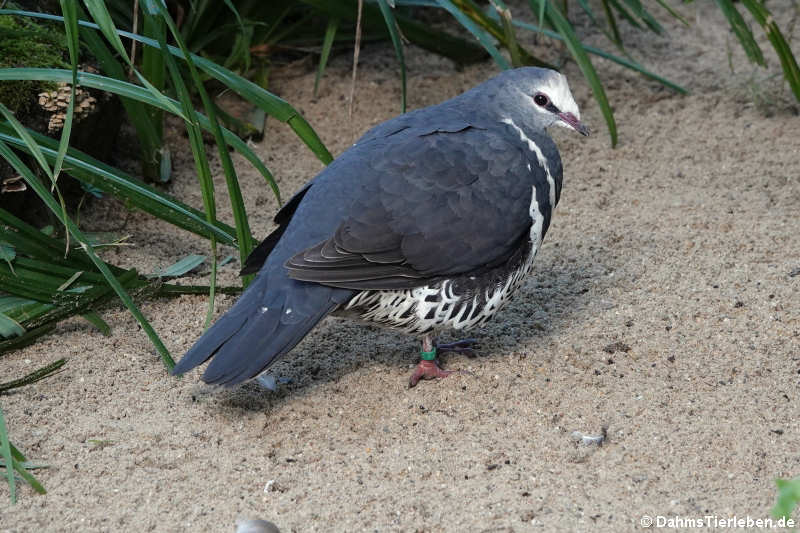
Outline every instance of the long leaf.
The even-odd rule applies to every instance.
[[[396,20],[392,9],[386,0],[378,0],[378,4],[384,17],[395,52],[398,61],[400,65],[401,75],[401,109],[404,114],[406,111],[406,68],[403,50],[403,44],[399,32]]]
[[[0,311],[0,337],[6,338],[22,336],[25,332],[25,329],[16,321]]]
[[[619,49],[624,52],[624,46],[615,15],[610,5],[610,0],[601,0],[604,12],[609,25],[610,35],[612,42],[614,42]]]
[[[743,5],[748,9],[765,32],[780,60],[785,77],[796,99],[800,102],[800,68],[788,44],[779,29],[771,13],[760,0],[742,0]]]
[[[466,29],[472,34],[493,58],[500,68],[504,69],[509,69],[512,67],[491,41],[488,34],[449,0],[437,0],[437,3],[446,10]]]
[[[623,0],[633,11],[654,33],[661,34],[664,30],[654,17],[645,9],[640,0]]]
[[[483,60],[486,56],[484,49],[471,41],[456,37],[415,20],[402,13],[394,13],[401,32],[410,42],[424,49],[449,58],[461,65],[471,64]],[[299,0],[304,3],[312,6],[328,16],[355,22],[357,0]],[[362,12],[364,27],[373,30],[379,35],[388,35],[388,30],[379,9],[369,3],[364,3]],[[401,3],[396,1],[397,6]]]
[[[247,100],[261,108],[268,114],[290,125],[300,138],[324,164],[329,164],[333,158],[316,133],[307,121],[286,101],[214,62],[196,55],[192,54],[191,58],[197,66],[207,74],[213,77]],[[25,11],[0,9],[0,14],[10,14],[44,19],[62,21],[62,17],[47,14]],[[132,39],[149,46],[159,47],[157,41],[128,32],[117,30],[118,35]],[[177,108],[174,100],[166,99],[166,103],[152,104],[169,111]],[[177,48],[169,45],[168,50],[173,55],[185,60],[183,53]],[[98,29],[98,25],[90,22],[81,20],[78,24],[87,28]],[[161,100],[152,94],[150,100]],[[264,176],[268,181],[272,178]]]
[[[636,62],[631,60],[620,57],[593,46],[581,43],[583,49],[587,52],[609,60],[636,71],[643,75],[656,81],[682,94],[688,94],[688,90],[681,86],[646,69]],[[548,37],[564,42],[564,37],[559,34],[533,25],[525,22],[514,20],[513,24],[518,27],[534,32],[541,32]]]
[[[163,106],[161,99],[153,98],[151,92],[139,86],[126,82],[87,72],[80,72],[78,78],[81,85],[106,91],[138,100],[142,102],[168,110],[168,106]],[[0,69],[0,80],[21,80],[62,81],[70,75],[69,71],[61,69],[17,68]],[[280,200],[277,187],[272,175],[260,160],[245,143],[235,133],[223,128],[223,135],[227,143],[246,158],[263,176]],[[316,137],[315,133],[304,119],[298,115],[290,118],[289,124],[294,130],[309,137]],[[198,113],[197,118],[202,128],[209,131],[212,127],[207,117]],[[167,98],[171,103],[176,101]]]
[[[157,31],[158,42],[163,54],[172,82],[173,87],[177,90],[183,111],[189,118],[186,124],[187,131],[201,189],[207,221],[212,222],[216,217],[216,211],[214,187],[212,178],[200,128],[190,95],[174,58],[166,52],[167,44],[167,35],[164,27],[159,27]],[[162,11],[160,1],[144,0],[146,17],[160,17],[169,27],[171,32],[181,45],[182,50],[186,53],[184,44],[168,13]],[[216,240],[213,236],[210,240],[212,267],[206,324],[207,328],[213,313],[217,270],[216,265]],[[212,128],[219,145],[225,153],[229,157],[211,105],[210,113]],[[247,246],[250,240],[249,236],[245,236],[241,244]],[[240,235],[240,221],[237,219],[237,235]],[[202,90],[202,82],[196,84],[197,90]],[[208,102],[203,90],[204,105]],[[190,59],[187,64],[193,69],[193,65]],[[196,70],[192,73],[196,77]]]
[[[511,57],[513,67],[520,67],[524,65],[520,52],[520,47],[516,38],[511,13],[507,6],[500,0],[491,0],[491,4],[495,12],[499,17],[502,22],[506,45]]]
[[[47,324],[28,330],[24,335],[4,341],[0,341],[0,355],[22,348],[31,344],[34,342],[40,337],[54,330],[56,325],[53,323],[47,323]]]
[[[69,144],[74,116],[75,99],[76,95],[77,77],[79,54],[77,15],[76,3],[72,0],[60,0],[60,4],[64,18],[64,23],[67,40],[67,46],[69,53],[72,76],[70,87],[70,99],[68,103],[67,112],[61,134],[57,156],[54,163],[53,178],[55,184],[61,171],[65,155]]]
[[[30,170],[16,155],[5,142],[0,141],[0,155],[25,179],[28,186],[35,191],[40,198],[56,216],[60,218],[74,238],[80,243],[83,249],[104,276],[109,284],[140,324],[161,356],[165,365],[170,371],[174,366],[174,362],[165,346],[154,330],[108,267],[96,254],[81,231],[69,217],[63,217],[58,205],[41,183]]]
[[[154,145],[161,146],[160,150],[156,150],[151,154],[153,166],[159,164],[158,179],[162,184],[168,182],[171,177],[171,157],[168,149],[163,142],[164,115],[163,110],[151,106],[146,109],[149,118],[155,130],[157,137],[153,142]],[[158,90],[163,92],[166,85],[166,69],[163,54],[160,50],[152,47],[144,46],[142,52],[141,70],[144,77],[150,81]],[[159,17],[143,16],[142,29],[144,34],[151,37],[163,29],[163,22]]]
[[[551,24],[555,27],[564,38],[564,42],[590,85],[606,121],[611,139],[612,147],[617,145],[617,130],[615,120],[603,87],[585,50],[576,36],[572,27],[556,7],[550,2],[546,0],[529,0],[531,7],[535,10],[538,2],[547,2],[546,15]]]
[[[190,254],[177,262],[149,276],[162,278],[169,277],[180,277],[202,264],[206,260],[206,256],[195,254]]]
[[[12,504],[16,503],[16,488],[13,468],[12,468],[7,465],[13,465],[14,458],[12,457],[11,448],[2,408],[0,408],[0,456],[3,460],[6,467],[6,474],[10,497]]]
[[[83,313],[82,317],[97,328],[104,336],[109,336],[111,333],[111,328],[107,322],[96,312]]]
[[[316,74],[313,93],[314,97],[317,97],[319,85],[322,76],[323,76],[338,27],[340,18],[336,17],[329,18],[321,50],[318,69]]]
[[[672,16],[676,19],[680,21],[685,27],[690,27],[689,23],[683,15],[673,8],[664,0],[656,0],[656,2]]]
[[[766,65],[763,54],[752,33],[749,27],[731,0],[715,0],[718,6],[728,21],[731,28],[741,44],[746,54],[751,61],[762,66]]]
[[[167,107],[169,111],[185,120],[189,120],[182,113],[179,107],[172,102],[136,69],[123,46],[116,28],[104,2],[100,0],[84,0],[85,4],[91,15],[106,39],[109,41],[117,53],[123,58],[142,85],[149,90],[153,97],[161,101]]]
[[[187,60],[187,65],[196,90],[199,93],[218,147],[218,153],[222,164],[236,228],[241,264],[244,264],[253,248],[249,224],[243,199],[237,176],[229,153],[227,149],[223,131],[216,117],[215,107],[204,87],[192,58],[174,22],[162,3],[156,0],[162,16],[167,24]],[[214,248],[212,257],[212,281],[216,276],[216,253]],[[166,57],[171,59],[170,55],[166,53],[166,41],[160,43]],[[253,279],[245,277],[243,281],[245,286]],[[154,0],[147,0],[148,4]],[[211,247],[215,248],[213,241]],[[213,308],[209,313],[213,313]]]
[[[33,139],[27,128],[24,127],[8,108],[0,102],[0,112],[19,137],[23,140],[26,145],[30,147],[29,153],[52,180],[54,175],[52,170],[41,150],[39,146]]]
[[[36,370],[19,379],[3,383],[0,383],[0,393],[34,383],[50,376],[59,369],[66,363],[66,359],[63,358]]]
[[[196,234],[208,237],[212,234],[225,243],[235,245],[235,229],[218,221],[210,224],[206,221],[204,213],[193,208],[122,172],[71,148],[68,152],[65,160],[72,176],[84,182],[99,188],[105,192],[116,195],[128,201],[137,207],[157,217]],[[11,127],[0,122],[0,139],[20,149],[28,151],[29,147],[20,139],[14,135]],[[56,156],[55,141],[45,136],[30,132],[46,157],[51,160]]]

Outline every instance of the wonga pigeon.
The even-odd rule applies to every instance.
[[[485,323],[509,300],[529,270],[548,228],[562,188],[562,168],[559,152],[545,129],[556,123],[588,136],[564,76],[552,70],[528,67],[506,71],[457,97],[434,106],[407,113],[374,127],[285,203],[274,219],[279,226],[250,254],[242,273],[259,273],[235,305],[200,338],[173,370],[181,374],[213,357],[202,378],[206,383],[233,385],[257,376],[302,340],[317,323],[329,314],[346,316],[422,337],[422,359],[409,382],[450,375],[436,364],[436,350],[466,351],[473,340],[435,346],[432,334],[443,329],[467,330]]]

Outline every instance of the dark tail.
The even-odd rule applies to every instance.
[[[292,280],[280,275],[278,280],[271,279],[268,291],[267,282],[269,277],[263,271],[253,282],[232,308],[209,329],[200,338],[175,367],[172,374],[182,374],[213,357],[202,378],[208,384],[234,385],[255,377],[289,351],[321,320],[339,305],[351,297],[353,293],[316,284]]]

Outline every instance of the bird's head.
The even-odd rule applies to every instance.
[[[589,129],[581,123],[579,110],[571,93],[565,75],[550,69],[531,67],[525,67],[506,71],[486,83],[493,85],[492,98],[498,110],[512,116],[506,118],[524,117],[526,122],[535,127],[546,128],[554,124],[574,130],[583,135],[589,135]]]

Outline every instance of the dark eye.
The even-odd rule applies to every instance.
[[[538,105],[543,107],[547,105],[549,102],[549,100],[547,96],[541,93],[537,93],[534,97],[534,102]]]

